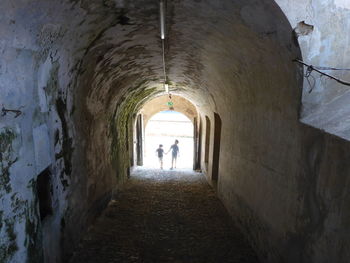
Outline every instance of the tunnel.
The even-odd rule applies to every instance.
[[[201,173],[261,262],[314,263],[330,262],[345,263],[350,259],[350,192],[350,142],[349,102],[350,56],[349,50],[350,4],[345,0],[304,1],[270,0],[176,0],[172,1],[144,0],[49,0],[3,0],[0,4],[0,105],[0,262],[68,262],[84,236],[112,200],[118,201],[118,194],[131,177],[133,170],[142,164],[142,132],[146,118],[141,110],[151,101],[175,99],[174,107],[181,104],[187,113],[194,125],[194,145],[193,170]],[[165,37],[161,37],[160,4],[164,5]],[[152,114],[161,111],[160,105]]]
[[[182,97],[170,94],[158,96],[144,104],[138,114],[134,132],[134,141],[135,147],[134,151],[135,161],[137,165],[142,165],[152,167],[158,166],[158,161],[153,158],[156,149],[161,143],[165,155],[170,152],[169,147],[173,144],[175,140],[181,140],[182,156],[178,167],[187,168],[200,169],[200,157],[199,136],[198,113],[196,107],[189,101]]]

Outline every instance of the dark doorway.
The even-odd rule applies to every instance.
[[[222,124],[220,116],[216,113],[214,113],[214,142],[213,155],[212,174],[212,179],[213,181],[217,181],[219,176],[219,170],[220,148],[221,134],[221,130]]]
[[[194,166],[194,170],[200,170],[201,168],[201,141],[202,125],[202,121],[196,117],[195,119],[194,117]]]
[[[206,126],[205,139],[205,157],[204,159],[207,172],[208,170],[209,155],[210,145],[210,138],[211,124],[210,120],[208,116],[205,116],[206,121],[205,128]]]
[[[141,114],[140,113],[137,117],[136,124],[136,164],[140,166],[144,165],[143,164],[143,119]]]
[[[51,173],[49,167],[42,172],[38,175],[37,180],[37,194],[39,202],[39,206],[40,216],[41,220],[44,220],[48,215],[52,215],[52,211],[51,190]]]

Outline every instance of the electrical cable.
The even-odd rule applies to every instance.
[[[307,67],[307,70],[305,76],[307,78],[309,77],[312,71],[315,71],[320,74],[328,77],[333,80],[334,80],[339,83],[348,86],[350,86],[350,82],[346,82],[346,81],[340,79],[328,74],[321,71],[316,67],[308,64],[298,59],[294,59],[293,62],[296,62],[302,65]],[[339,70],[348,70],[346,69],[336,69]],[[335,69],[329,68],[330,69],[334,70]]]
[[[350,69],[346,68],[340,68],[326,67],[318,66],[314,66],[315,69],[321,70],[325,70],[340,71],[350,71]]]

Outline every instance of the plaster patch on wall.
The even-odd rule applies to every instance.
[[[338,7],[348,9],[350,9],[350,1],[348,0],[334,0],[334,4]]]
[[[42,54],[45,58],[49,52],[50,48],[60,39],[63,37],[64,33],[60,24],[52,24],[48,23],[43,26],[40,33],[38,37],[38,41],[43,50]]]
[[[330,62],[331,64],[329,57],[336,57],[336,52],[334,48],[334,44],[335,42],[333,38],[333,36],[329,36],[328,38],[322,39],[321,45],[320,52],[323,56],[319,59],[321,65],[328,65]]]
[[[320,31],[319,31],[317,27],[314,27],[314,29],[311,35],[310,34],[310,39],[306,38],[299,38],[299,40],[302,46],[304,47],[303,50],[304,59],[309,62],[320,55],[321,49],[321,45],[322,45],[321,41],[322,35]]]
[[[33,129],[33,136],[35,153],[36,169],[37,173],[39,173],[42,171],[51,164],[51,158],[49,154],[47,153],[50,153],[50,142],[48,133],[48,129],[46,124],[44,124],[40,126]]]
[[[47,58],[47,60],[39,67],[38,74],[38,89],[39,103],[41,112],[46,112],[48,111],[47,98],[46,90],[48,89],[47,84],[49,80],[52,64],[49,58]]]

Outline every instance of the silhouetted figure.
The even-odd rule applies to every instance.
[[[158,149],[155,151],[157,152],[160,164],[160,169],[163,169],[163,155],[164,151],[162,147],[164,146],[161,144],[160,144]]]
[[[167,153],[171,151],[169,150],[172,150],[172,165],[170,169],[176,168],[176,163],[179,152],[179,148],[178,145],[179,141],[177,140],[174,141],[176,142],[172,145]]]

